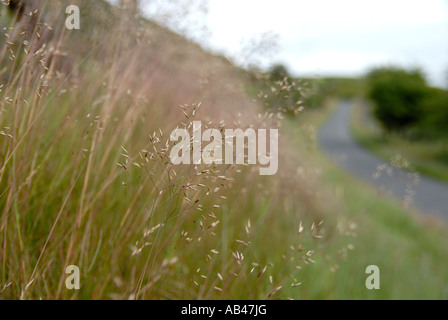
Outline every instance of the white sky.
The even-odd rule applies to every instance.
[[[241,48],[241,41],[254,35],[268,31],[272,31],[280,36],[279,45],[280,50],[273,62],[283,62],[296,76],[362,75],[369,67],[393,63],[406,67],[422,67],[432,85],[448,87],[448,0],[336,0],[209,0],[209,12],[206,24],[211,32],[210,44],[213,48],[231,56],[237,55]]]

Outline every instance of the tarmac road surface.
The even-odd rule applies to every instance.
[[[415,185],[415,176],[408,172],[394,167],[389,163],[375,156],[368,151],[359,146],[350,133],[349,129],[352,105],[351,100],[341,100],[319,132],[319,143],[324,152],[346,170],[358,177],[389,193],[403,203],[411,198],[410,206],[414,206],[424,213],[434,214],[442,217],[448,219],[448,184],[436,180],[427,176],[419,175],[418,181]]]

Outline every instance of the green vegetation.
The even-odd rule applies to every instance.
[[[362,79],[352,78],[293,78],[287,68],[281,64],[277,64],[272,66],[268,73],[258,72],[250,74],[246,90],[249,96],[253,98],[266,107],[266,110],[273,112],[279,111],[291,116],[295,116],[305,109],[319,109],[326,104],[327,100],[334,97],[345,98],[354,98],[365,95],[367,91],[366,81]]]
[[[448,141],[448,91],[437,88],[427,88],[427,96],[422,105],[423,114],[422,118],[419,122],[417,129],[418,133],[421,137],[423,141],[425,139],[429,141],[434,140],[434,139]],[[448,145],[445,143],[445,158],[448,153]]]
[[[389,68],[380,68],[372,70],[367,76],[369,88],[367,97],[373,102],[373,114],[388,133],[399,133],[404,137],[414,140],[445,138],[448,136],[448,129],[445,124],[448,123],[448,91],[442,89],[429,87],[420,71],[416,70],[409,70],[391,67]]]
[[[307,155],[303,170],[311,170],[318,177],[316,182],[320,187],[319,197],[325,198],[332,215],[347,222],[346,229],[341,230],[346,237],[343,246],[332,250],[335,256],[327,269],[321,265],[328,257],[324,256],[314,257],[317,263],[304,269],[305,278],[315,279],[310,283],[304,281],[300,298],[309,298],[309,292],[312,298],[361,299],[448,299],[448,267],[446,241],[446,225],[434,218],[424,219],[416,214],[404,209],[394,200],[379,195],[375,189],[344,172],[322,154],[316,146],[310,126],[319,126],[332,109],[333,101],[323,110],[302,113],[303,124],[298,126],[295,121],[288,122],[288,128],[295,138],[295,144]],[[369,291],[359,285],[365,282],[365,267],[372,264],[378,265],[381,270],[381,290]]]
[[[338,97],[344,99],[350,99],[365,95],[367,91],[367,87],[365,79],[353,78],[324,78],[317,80],[319,90],[318,91],[319,95],[322,95],[328,97]]]
[[[236,122],[242,127],[275,127],[280,119],[277,115],[258,116],[261,107],[252,103],[239,88],[245,88],[243,72],[221,58],[206,53],[200,47],[153,23],[143,20],[137,22],[102,1],[68,1],[41,1],[43,7],[34,13],[40,24],[32,33],[21,32],[28,25],[20,22],[12,27],[3,29],[1,41],[0,136],[0,294],[2,299],[240,299],[285,298],[291,285],[302,281],[299,267],[312,263],[314,252],[332,250],[329,246],[317,247],[322,238],[337,246],[339,236],[325,235],[322,221],[326,215],[319,203],[309,196],[308,183],[297,184],[296,168],[299,158],[295,151],[281,156],[284,162],[277,175],[271,178],[259,176],[257,167],[217,165],[174,166],[168,157],[172,144],[168,132],[177,127],[186,127],[194,119],[206,121],[208,127],[220,129]],[[69,32],[63,28],[65,7],[74,3],[80,6],[87,29]],[[80,267],[81,289],[72,291],[65,288],[66,268],[69,264]],[[325,225],[330,231],[336,227],[330,220]],[[298,235],[299,226],[306,228]],[[1,20],[7,26],[11,21]]]
[[[30,31],[22,21],[12,24],[2,13],[0,47],[0,299],[294,299],[447,298],[448,268],[445,225],[435,220],[422,221],[400,208],[395,202],[378,197],[373,190],[342,172],[321,155],[315,144],[316,129],[328,113],[328,108],[305,108],[309,90],[292,79],[272,80],[251,75],[219,57],[208,54],[198,46],[147,20],[137,20],[103,1],[62,0],[34,2],[43,5],[31,15],[39,22]],[[279,172],[273,177],[260,177],[256,166],[206,165],[173,165],[168,156],[171,146],[168,132],[177,127],[185,128],[195,119],[206,121],[210,128],[241,127],[267,128],[281,127],[281,148]],[[68,32],[64,27],[65,6],[78,4],[83,14],[81,30]],[[370,291],[365,289],[366,267],[375,263],[381,268],[382,290]],[[67,290],[65,268],[77,264],[81,273],[81,290]],[[245,93],[246,88],[253,92],[271,91],[258,97],[277,106],[269,113],[264,101],[255,103]],[[282,119],[284,113],[299,117]]]
[[[401,132],[405,129],[416,124],[423,115],[422,105],[427,91],[426,84],[424,79],[420,72],[416,70],[408,71],[400,69],[390,68],[386,69],[380,68],[371,71],[368,75],[369,88],[368,97],[374,102],[374,115],[380,122],[388,132]]]

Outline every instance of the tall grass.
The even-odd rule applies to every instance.
[[[272,114],[258,115],[258,107],[243,94],[244,84],[239,71],[220,58],[208,55],[198,47],[148,21],[131,19],[120,11],[102,2],[74,1],[81,6],[83,20],[81,31],[66,31],[61,13],[70,2],[42,1],[36,11],[16,22],[2,10],[1,69],[0,157],[1,297],[7,299],[90,299],[267,298],[282,297],[282,289],[303,281],[298,273],[302,265],[312,263],[313,250],[324,234],[318,201],[313,200],[310,182],[297,185],[291,159],[284,157],[281,172],[275,177],[259,177],[257,168],[217,165],[173,166],[168,156],[170,131],[178,126],[188,127],[192,119],[199,117],[212,127],[239,126],[270,127],[278,122]],[[81,289],[72,291],[65,288],[65,267],[76,264],[81,269]],[[38,22],[30,28],[27,18]]]
[[[447,273],[434,267],[447,251],[434,243],[440,233],[429,236],[404,213],[380,202],[379,208],[368,215],[358,215],[366,194],[351,180],[350,198],[345,198],[321,181],[327,164],[316,157],[315,138],[315,121],[299,112],[297,120],[284,122],[282,113],[295,114],[304,107],[293,98],[304,93],[299,83],[285,79],[276,83],[266,99],[277,103],[275,111],[266,112],[265,105],[246,96],[248,75],[222,58],[205,53],[200,47],[153,23],[133,16],[102,1],[35,1],[32,14],[17,21],[1,10],[0,70],[0,299],[212,299],[361,298],[373,296],[365,289],[363,272],[378,252],[378,244],[389,248],[375,258],[386,261],[386,275],[393,267],[393,258],[400,250],[387,245],[408,243],[408,238],[396,240],[395,233],[403,223],[406,229],[421,232],[414,248],[403,253],[402,259],[409,264],[419,260],[421,248],[429,249],[428,262],[419,264],[421,270],[429,270],[422,292],[440,296],[441,287],[436,284]],[[175,127],[190,128],[192,120],[200,120],[210,128],[280,128],[279,171],[275,176],[260,177],[257,166],[215,165],[172,165],[168,156],[170,148],[169,134]],[[65,30],[65,6],[76,3],[81,9],[81,30]],[[81,273],[81,290],[68,290],[65,285],[68,265],[78,265]],[[396,290],[376,293],[379,297],[401,297],[410,291],[403,285]],[[374,230],[384,236],[380,242],[371,239]],[[403,277],[413,275],[410,268]]]

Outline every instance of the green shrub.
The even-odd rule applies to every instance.
[[[401,132],[420,121],[423,114],[422,105],[428,90],[424,79],[420,71],[416,70],[409,71],[397,68],[380,68],[372,70],[367,77],[369,86],[368,97],[374,102],[374,115],[388,132]]]
[[[428,93],[422,105],[422,109],[424,112],[424,116],[421,121],[419,125],[419,132],[425,137],[448,137],[448,91],[442,89],[434,88],[428,88]]]
[[[284,78],[288,78],[290,77],[289,73],[287,69],[284,65],[280,64],[275,64],[277,65],[272,66],[270,70],[270,78],[274,81],[280,81],[284,79]]]

